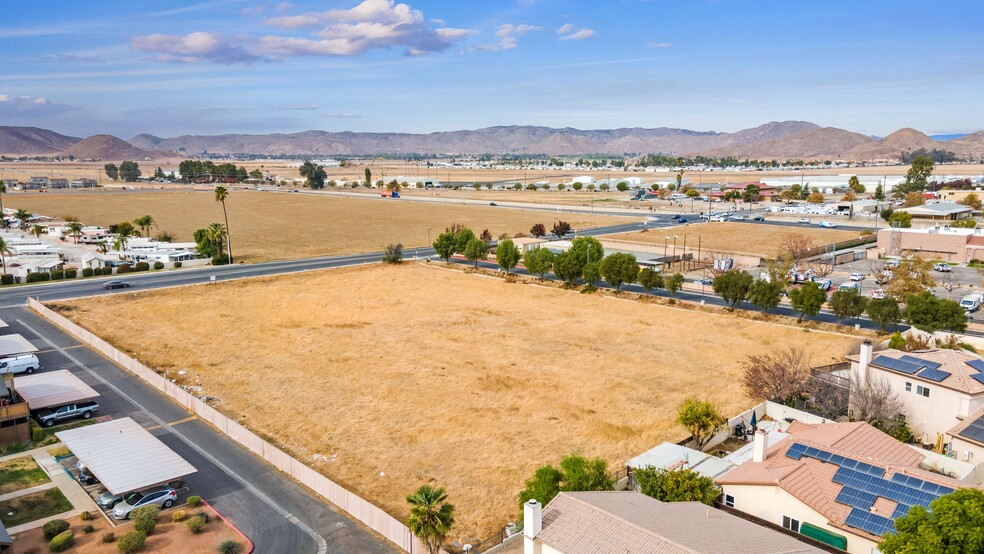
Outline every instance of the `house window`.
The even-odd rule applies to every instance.
[[[735,506],[735,498],[731,495],[725,494],[724,497],[724,505],[728,507],[734,508]]]
[[[912,390],[912,383],[910,382],[905,382],[905,391],[907,392],[911,392]]]
[[[916,390],[916,394],[919,395],[926,397],[930,397],[930,393],[928,388],[921,385],[917,385]]]
[[[791,518],[787,516],[782,516],[782,527],[797,533],[799,533],[800,529],[800,523],[798,520]]]

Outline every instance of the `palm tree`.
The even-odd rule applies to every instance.
[[[114,240],[113,244],[113,248],[117,251],[121,253],[125,251],[128,245],[129,239],[132,235],[132,231],[129,229],[124,229],[119,232]]]
[[[32,214],[23,209],[18,209],[14,215],[14,216],[19,222],[20,229],[24,230],[27,226],[27,221],[32,215]]]
[[[233,263],[231,240],[228,233],[229,226],[228,222],[228,218],[225,201],[228,195],[228,191],[224,186],[220,185],[214,189],[215,200],[221,202],[222,204],[225,222],[226,236],[226,241],[228,252],[229,264]]]
[[[7,273],[5,261],[5,255],[12,254],[12,252],[6,243],[4,238],[0,236],[0,264],[2,264],[3,272],[5,274]]]
[[[149,215],[145,215],[140,217],[139,217],[133,221],[133,224],[141,229],[141,235],[149,237],[149,232],[152,227],[156,226],[156,223],[153,217]]]
[[[45,229],[41,226],[36,224],[31,227],[30,233],[36,237],[36,238],[40,238],[41,234],[43,234],[44,230]]]
[[[223,245],[227,240],[228,233],[226,228],[220,223],[212,223],[206,229],[206,240],[215,247],[216,254],[221,254],[223,249]]]
[[[82,233],[83,224],[78,221],[74,220],[67,221],[66,227],[68,230],[70,235],[74,237],[76,245],[77,244]]]
[[[407,502],[411,505],[410,514],[407,525],[413,534],[423,541],[431,554],[437,554],[455,522],[453,515],[454,506],[444,501],[449,497],[443,487],[435,489],[428,485],[423,485],[417,491],[406,498]]]

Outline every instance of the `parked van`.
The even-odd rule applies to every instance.
[[[32,354],[22,355],[0,359],[0,373],[25,373],[30,374],[41,367],[38,357]]]

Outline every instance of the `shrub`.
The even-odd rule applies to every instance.
[[[187,513],[182,510],[177,510],[171,514],[171,521],[175,523],[183,521],[187,518]]]
[[[44,430],[33,418],[30,421],[31,434],[31,438],[32,442],[39,442],[44,439]]]
[[[121,264],[121,265],[117,267],[116,273],[119,274],[129,273],[131,270],[131,266],[128,264]]]
[[[239,542],[232,540],[225,540],[220,543],[218,547],[219,554],[240,554],[242,551],[242,546]]]
[[[78,270],[74,268],[70,268],[72,269],[66,269],[65,272],[65,278],[68,279],[72,279],[77,278],[78,274]]]
[[[90,534],[94,532],[95,531],[95,527],[94,526],[90,524],[91,525],[87,525],[82,529],[85,534]]]
[[[202,532],[206,524],[205,519],[201,516],[194,516],[185,523],[188,527],[191,534],[198,534]]]
[[[25,279],[25,283],[33,283],[42,281],[43,278],[41,273],[28,273]]]
[[[191,495],[193,496],[188,496],[186,500],[187,504],[191,507],[198,507],[201,503],[201,497],[196,495]]]
[[[115,533],[111,532],[107,532],[102,535],[101,540],[104,543],[111,543],[115,541],[116,540]]]
[[[163,269],[165,265],[163,262],[159,261],[155,262],[153,266],[154,270],[159,270]]]
[[[215,266],[220,265],[224,265],[229,263],[229,259],[227,254],[223,253],[219,253],[213,256],[211,261],[211,265]]]
[[[182,263],[181,261],[178,261],[174,262],[174,267],[176,268],[180,268],[182,267]]]
[[[5,273],[0,276],[0,285],[9,285],[14,283],[14,275]]]
[[[67,530],[50,539],[49,546],[49,550],[52,552],[63,552],[72,546],[74,542],[74,535],[71,530]]]
[[[92,269],[92,275],[96,276],[100,276],[103,274],[103,270],[101,267],[97,267]]]
[[[41,279],[43,282],[50,281],[52,277],[52,273],[41,273]]]
[[[93,268],[85,267],[87,268],[83,268],[82,273],[83,278],[91,277],[95,274]]]
[[[62,519],[56,519],[43,524],[43,532],[45,539],[50,541],[58,535],[70,529],[70,524],[66,521]]]
[[[51,272],[51,279],[54,280],[60,280],[64,279],[66,273],[62,270],[55,270]]]
[[[131,554],[142,551],[145,547],[146,535],[138,530],[135,530],[128,533],[119,539],[117,543],[118,550],[123,554]]]
[[[151,535],[156,527],[156,522],[154,519],[146,518],[137,519],[134,523],[134,529],[146,535]]]
[[[130,516],[134,522],[134,529],[148,535],[152,534],[156,526],[157,518],[161,510],[159,506],[153,505],[149,505],[138,508],[132,511]]]
[[[391,243],[385,247],[383,255],[383,263],[394,264],[398,264],[402,262],[402,251],[403,247],[402,243],[393,244]]]
[[[79,514],[80,519],[83,521],[89,521],[92,519],[92,515],[89,511],[84,511]]]
[[[200,510],[195,513],[195,517],[201,517],[207,524],[210,520],[209,514],[203,511]]]
[[[135,266],[135,271],[147,271],[151,268],[148,262],[138,262]]]

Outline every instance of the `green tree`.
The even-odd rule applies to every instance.
[[[639,273],[639,267],[636,259],[634,255],[626,253],[615,253],[604,258],[601,262],[599,270],[606,282],[620,290],[620,285],[633,283],[637,280]]]
[[[579,263],[576,254],[570,250],[555,256],[553,262],[553,269],[555,276],[567,284],[571,286],[576,284],[577,280],[582,275],[584,266]]]
[[[372,173],[369,167],[367,166],[364,171],[365,176],[365,180],[368,184],[372,182]]]
[[[801,321],[805,315],[814,316],[819,312],[823,304],[826,300],[826,294],[816,283],[808,282],[803,285],[799,288],[792,289],[789,293],[790,298],[793,309],[801,313],[798,320]]]
[[[579,182],[576,182],[572,184],[572,186],[573,190],[578,191],[582,190],[583,186],[583,184]]]
[[[605,256],[603,247],[599,241],[593,237],[576,237],[571,243],[570,251],[575,254],[576,258],[582,269],[588,265],[594,263],[600,263]]]
[[[928,184],[928,177],[933,173],[934,167],[934,162],[932,158],[928,156],[920,155],[913,158],[909,169],[904,180],[895,187],[894,194],[897,198],[901,199],[907,194],[913,192],[921,192],[925,190]]]
[[[929,290],[922,293],[906,297],[906,306],[903,311],[903,316],[907,322],[919,329],[929,333],[939,330],[962,332],[966,329],[967,317],[965,312],[958,302],[950,300],[936,298]]]
[[[531,498],[546,506],[560,491],[611,491],[614,487],[614,482],[608,472],[606,462],[602,459],[587,459],[577,454],[571,454],[562,459],[559,469],[552,465],[542,466],[536,470],[533,477],[525,482],[524,490],[520,492],[519,499],[520,510]]]
[[[301,176],[306,178],[306,185],[313,190],[323,189],[327,174],[323,166],[313,163],[309,161],[305,161],[302,165],[299,171],[300,175]]]
[[[7,270],[5,261],[5,257],[12,254],[12,252],[4,237],[0,236],[0,264],[2,264],[2,269],[4,274],[6,274]]]
[[[410,515],[407,521],[407,526],[413,534],[423,542],[431,554],[437,554],[443,545],[455,522],[454,515],[454,506],[447,502],[448,495],[443,487],[435,488],[428,485],[422,485],[417,491],[405,498],[410,505]]]
[[[668,276],[663,279],[664,283],[664,287],[671,296],[675,296],[677,292],[681,289],[685,279],[683,275],[679,273],[675,273]]]
[[[477,239],[477,238],[473,231],[463,226],[454,233],[455,247],[455,252],[463,255],[468,244],[473,240]]]
[[[119,177],[125,182],[133,182],[138,180],[141,175],[138,163],[133,161],[125,161],[120,164],[118,172],[119,172]]]
[[[880,202],[885,201],[886,198],[883,185],[879,183],[876,187],[874,194],[874,199]]]
[[[225,233],[228,259],[228,263],[233,263],[233,258],[230,233],[229,230],[229,224],[226,206],[226,200],[230,192],[224,186],[220,185],[215,187],[214,192],[214,197],[215,201],[220,202],[222,206],[225,224]]]
[[[546,248],[537,247],[526,251],[523,256],[523,263],[528,273],[539,275],[542,280],[546,273],[552,269],[554,261],[554,254]]]
[[[456,243],[454,233],[450,232],[445,232],[438,235],[438,236],[432,245],[438,256],[443,259],[448,263],[450,262],[450,258],[454,255],[456,248]]]
[[[633,470],[633,476],[638,483],[641,493],[664,502],[689,502],[694,501],[713,506],[714,499],[721,493],[711,477],[706,477],[695,471],[685,468],[681,469],[669,470],[649,466]]]
[[[917,295],[936,285],[932,272],[932,265],[929,261],[916,257],[912,257],[900,261],[899,265],[893,272],[893,276],[886,289],[887,294],[898,300],[904,300],[913,295]]]
[[[850,177],[848,184],[849,189],[855,193],[860,195],[865,193],[865,187],[859,181],[858,177],[856,175]]]
[[[937,553],[956,554],[976,554],[984,551],[984,492],[975,488],[962,488],[933,500],[929,510],[917,505],[910,508],[907,514],[895,520],[895,532],[886,535],[878,547],[879,551],[885,554]]]
[[[893,208],[889,207],[889,208],[882,209],[879,213],[880,216],[884,221],[889,222],[891,218],[895,211]]]
[[[887,297],[882,299],[873,299],[869,301],[866,310],[869,318],[880,326],[882,332],[886,331],[889,325],[897,324],[902,318],[902,313],[898,301],[891,297]]]
[[[747,299],[751,303],[767,312],[772,309],[778,306],[781,300],[784,289],[784,285],[780,282],[776,280],[772,281],[767,281],[763,279],[758,279],[749,287]]]
[[[715,293],[719,295],[734,308],[747,298],[754,279],[750,274],[744,271],[728,271],[717,276],[713,281],[713,289]]]
[[[521,491],[519,496],[520,512],[522,517],[523,505],[530,500],[533,499],[544,505],[548,503],[560,492],[564,477],[563,473],[557,468],[552,465],[547,465],[539,468],[535,471],[533,477],[525,482],[525,488]]]
[[[78,244],[79,239],[82,233],[83,225],[81,222],[75,220],[71,220],[66,223],[66,227],[70,234],[74,239],[75,244]]]
[[[133,220],[133,224],[141,230],[141,235],[149,237],[150,235],[150,229],[154,227],[156,223],[153,217],[149,215],[145,215],[137,218]]]
[[[496,257],[497,263],[509,273],[511,269],[517,265],[521,257],[521,253],[512,240],[507,239],[497,244],[496,250]]]
[[[982,210],[982,202],[979,196],[975,193],[968,193],[962,200],[958,201],[959,204],[966,205],[970,207],[975,210]],[[2,203],[0,203],[0,209],[2,209]]]
[[[747,203],[751,205],[752,204],[759,199],[759,195],[761,190],[757,184],[748,184],[742,193],[742,199]]]
[[[488,254],[488,246],[486,242],[477,238],[472,238],[466,245],[463,252],[464,257],[470,261],[474,262],[476,268],[477,268],[479,260],[484,260]]]
[[[28,226],[29,222],[28,220],[34,215],[23,209],[17,209],[13,217],[18,220],[19,228],[23,230]]]
[[[663,288],[664,285],[662,276],[656,271],[653,268],[647,267],[640,272],[638,281],[646,292],[650,292],[654,289],[659,288]]]
[[[682,426],[686,431],[690,433],[695,443],[695,448],[700,451],[726,421],[726,420],[712,403],[700,400],[695,397],[689,397],[682,402],[678,409],[676,423]]]
[[[117,181],[119,177],[119,169],[114,163],[109,163],[104,165],[104,170],[107,176],[113,181]]]
[[[810,193],[806,200],[809,203],[816,204],[820,204],[824,203],[825,199],[822,193],[818,192]]]
[[[848,318],[857,318],[863,313],[867,305],[868,299],[860,294],[855,290],[838,290],[833,293],[830,298],[830,307],[832,312],[842,321]]]
[[[585,284],[593,287],[596,283],[602,279],[601,268],[600,270],[601,263],[593,261],[583,267],[582,274]]]
[[[624,192],[628,190],[628,184],[624,182],[620,182],[616,184],[616,189],[621,192]]]
[[[31,226],[30,230],[30,234],[34,235],[36,238],[40,238],[40,237],[44,232],[44,228],[37,224],[35,224]]]

